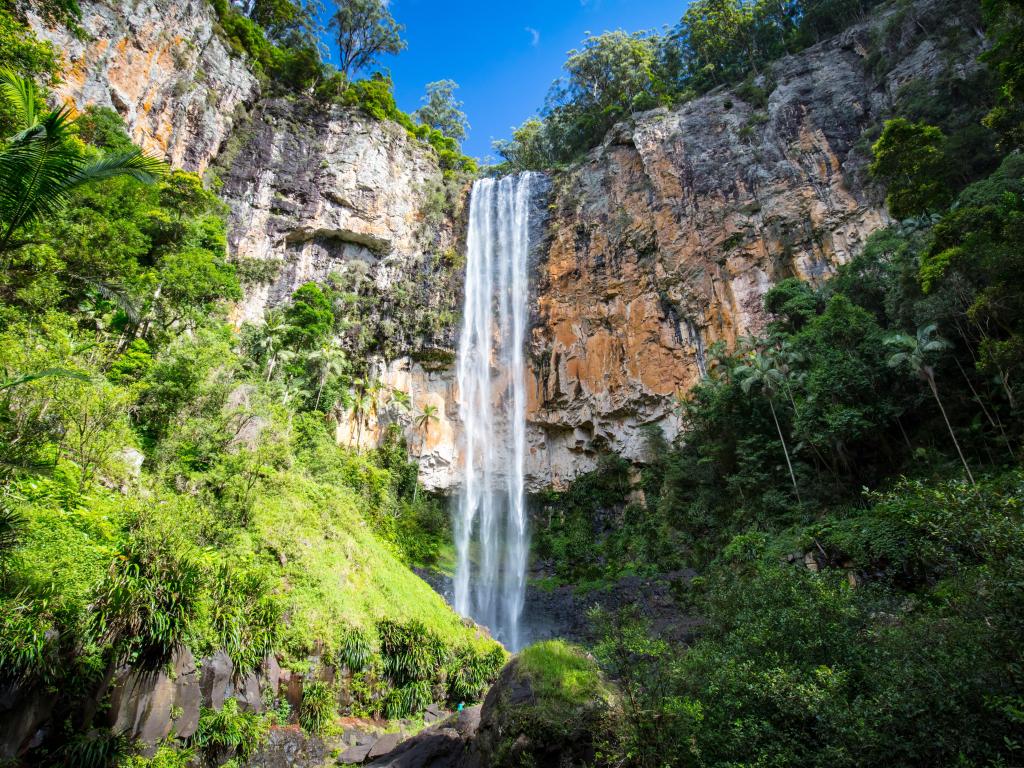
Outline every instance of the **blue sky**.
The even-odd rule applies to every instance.
[[[473,127],[463,149],[467,154],[483,158],[491,154],[491,139],[508,137],[511,129],[541,108],[550,83],[559,75],[568,50],[577,47],[588,31],[596,34],[609,30],[660,30],[665,24],[675,24],[683,14],[688,0],[517,0],[498,2],[463,0],[390,0],[391,13],[404,26],[408,49],[398,56],[386,58],[382,63],[392,72],[398,105],[410,113],[418,107],[427,82],[449,78],[460,84],[458,95]]]

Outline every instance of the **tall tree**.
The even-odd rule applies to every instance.
[[[395,21],[383,0],[336,0],[336,9],[330,21],[330,28],[335,34],[339,54],[338,69],[348,79],[361,70],[376,64],[383,54],[398,54],[407,47],[401,36],[404,27]]]
[[[454,91],[460,86],[452,80],[442,80],[426,84],[426,95],[422,98],[423,106],[413,114],[420,123],[440,131],[444,135],[459,142],[464,140],[470,127],[466,116],[462,109],[463,103],[455,98]]]
[[[736,373],[739,378],[741,389],[748,394],[754,386],[759,387],[768,402],[772,416],[783,450],[796,497],[800,502],[800,495],[788,448],[774,404],[775,398],[784,385],[785,377],[772,357],[755,349],[746,362],[737,369]]]
[[[936,335],[937,329],[936,324],[928,324],[918,329],[915,337],[904,334],[896,334],[885,341],[899,350],[889,358],[889,366],[893,368],[905,368],[928,384],[941,413],[955,447],[971,483],[976,483],[946,412],[937,388],[934,367],[929,363],[929,358],[932,354],[949,348],[950,344],[944,339]]]

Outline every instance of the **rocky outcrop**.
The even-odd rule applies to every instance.
[[[346,285],[356,290],[372,287],[385,294],[423,260],[424,255],[454,249],[452,218],[430,213],[428,198],[436,194],[442,179],[435,152],[396,123],[377,121],[357,109],[297,100],[273,99],[262,102],[229,144],[218,163],[224,184],[222,193],[232,207],[230,239],[234,258],[280,261],[278,275],[251,288],[237,315],[239,321],[260,319],[265,308],[279,304],[298,286],[308,281],[324,281],[333,273],[348,279]]]
[[[183,740],[189,737],[197,730],[202,700],[197,666],[191,652],[185,649],[176,652],[169,669],[137,669],[125,670],[116,681],[111,697],[109,720],[113,732],[125,735],[145,748],[153,748],[172,733]]]
[[[216,16],[209,0],[182,0],[178,2],[130,2],[126,0],[88,1],[80,3],[82,35],[62,26],[50,28],[35,16],[31,20],[38,36],[51,41],[64,58],[63,82],[54,89],[57,99],[80,111],[91,105],[113,108],[124,118],[132,138],[146,150],[163,156],[175,166],[202,173],[233,129],[238,113],[259,94],[258,82],[245,61],[232,54],[218,34]]]
[[[878,194],[865,185],[866,131],[884,121],[899,90],[910,81],[935,81],[952,68],[972,66],[980,41],[957,56],[937,48],[933,37],[919,36],[914,16],[891,14],[873,20],[802,53],[779,61],[750,88],[717,91],[674,110],[656,110],[617,127],[580,165],[554,180],[549,249],[536,277],[537,313],[530,349],[533,365],[529,419],[532,425],[530,473],[533,486],[558,485],[595,466],[596,453],[607,448],[637,460],[644,459],[643,427],[654,424],[671,439],[679,428],[673,410],[678,393],[684,393],[707,371],[707,349],[718,340],[728,345],[765,327],[762,297],[773,284],[790,275],[820,283],[858,252],[868,236],[888,222]],[[955,2],[927,0],[916,10],[951,30],[958,25]],[[883,53],[893,62],[888,74],[876,79],[868,60],[883,27],[895,43]]]

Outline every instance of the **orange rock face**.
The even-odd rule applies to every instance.
[[[731,348],[739,337],[760,332],[767,322],[762,297],[774,283],[793,276],[819,284],[858,252],[870,234],[889,223],[879,193],[867,184],[864,131],[886,119],[892,95],[909,80],[939,77],[942,71],[925,51],[909,48],[886,82],[877,84],[864,66],[870,30],[864,26],[775,65],[766,86],[767,98],[750,104],[735,92],[719,92],[693,101],[673,111],[657,110],[618,127],[577,167],[554,178],[549,207],[549,239],[532,278],[537,305],[530,349],[531,484],[557,486],[595,466],[597,453],[607,448],[641,461],[645,452],[644,426],[654,425],[671,439],[678,429],[674,405],[713,364],[706,351],[718,341]]]
[[[203,173],[233,129],[239,108],[258,97],[258,83],[244,60],[231,54],[217,32],[214,11],[208,0],[125,3],[115,0],[109,3],[89,1],[81,3],[83,35],[76,35],[64,27],[48,28],[37,18],[31,19],[38,35],[51,41],[64,57],[64,80],[55,90],[56,97],[80,111],[92,105],[111,108],[121,114],[134,141],[148,151],[164,157],[175,166]]]

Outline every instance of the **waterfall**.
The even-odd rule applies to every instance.
[[[471,193],[463,319],[458,352],[457,371],[460,416],[464,433],[462,482],[454,522],[457,557],[454,608],[485,626],[511,650],[518,650],[528,554],[528,537],[524,490],[525,423],[526,404],[524,354],[527,313],[527,263],[530,245],[530,205],[536,174],[526,173],[497,180],[485,178],[476,182]]]

